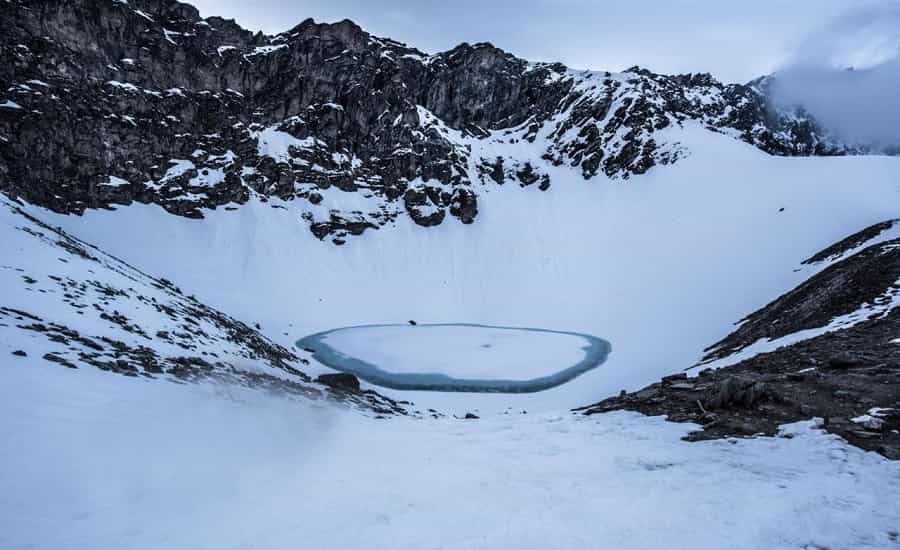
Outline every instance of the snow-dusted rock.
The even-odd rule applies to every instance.
[[[388,39],[372,36],[349,20],[325,25],[308,20],[277,36],[254,34],[218,17],[200,18],[195,7],[175,1],[53,0],[38,12],[23,0],[13,0],[0,13],[4,34],[0,43],[0,81],[9,92],[0,111],[0,190],[63,213],[135,202],[159,204],[175,215],[201,219],[207,210],[244,204],[253,196],[310,201],[305,221],[317,237],[341,241],[409,215],[418,225],[435,226],[453,217],[466,224],[476,221],[482,188],[507,182],[548,190],[554,182],[549,167],[566,166],[586,179],[628,179],[693,153],[670,129],[696,125],[739,139],[774,155],[819,155],[858,151],[831,139],[802,110],[777,110],[767,97],[770,78],[743,85],[725,85],[704,74],[666,76],[635,67],[621,73],[575,71],[558,64],[530,63],[486,43],[464,44],[433,56]],[[171,166],[190,158],[192,169],[174,176]]]

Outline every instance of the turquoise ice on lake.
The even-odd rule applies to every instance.
[[[375,385],[398,390],[420,390],[452,392],[528,393],[542,391],[563,384],[603,363],[611,351],[611,346],[606,340],[587,334],[535,328],[526,328],[460,323],[445,324],[391,324],[356,326],[332,329],[307,336],[297,341],[298,347],[312,351],[316,360],[333,369],[352,374]]]

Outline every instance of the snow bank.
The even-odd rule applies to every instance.
[[[302,149],[308,149],[316,145],[317,140],[311,137],[302,140],[297,138],[286,132],[278,130],[275,126],[264,129],[252,135],[258,139],[258,153],[262,156],[267,156],[273,159],[277,162],[291,163],[290,147],[294,147]]]

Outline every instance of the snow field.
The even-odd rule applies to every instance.
[[[243,389],[137,380],[88,369],[70,370],[26,359],[21,363],[0,365],[4,382],[0,388],[0,547],[7,549],[187,549],[306,548],[432,549],[447,548],[720,549],[724,542],[732,549],[895,548],[900,515],[900,464],[854,448],[804,422],[786,427],[784,437],[688,443],[679,439],[693,427],[625,412],[582,417],[566,414],[511,414],[471,421],[452,419],[376,419],[303,400],[287,400]]]

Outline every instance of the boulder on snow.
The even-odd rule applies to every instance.
[[[442,223],[446,214],[446,211],[443,206],[439,189],[432,187],[409,188],[404,195],[404,204],[408,213],[415,223],[424,227],[436,226]]]
[[[360,388],[360,381],[355,375],[347,373],[334,373],[332,374],[324,374],[320,375],[316,378],[316,382],[323,384],[337,390],[352,391],[358,391]]]
[[[452,193],[450,203],[450,212],[452,216],[456,217],[464,224],[472,224],[478,212],[476,193],[467,188],[461,187],[456,187]]]
[[[771,390],[765,383],[757,381],[744,379],[733,376],[729,376],[717,384],[710,392],[706,402],[708,407],[714,409],[725,409],[735,407],[750,407],[771,397]]]
[[[687,380],[688,377],[686,373],[678,373],[666,376],[665,376],[660,380],[664,385],[668,385],[677,382]]]

